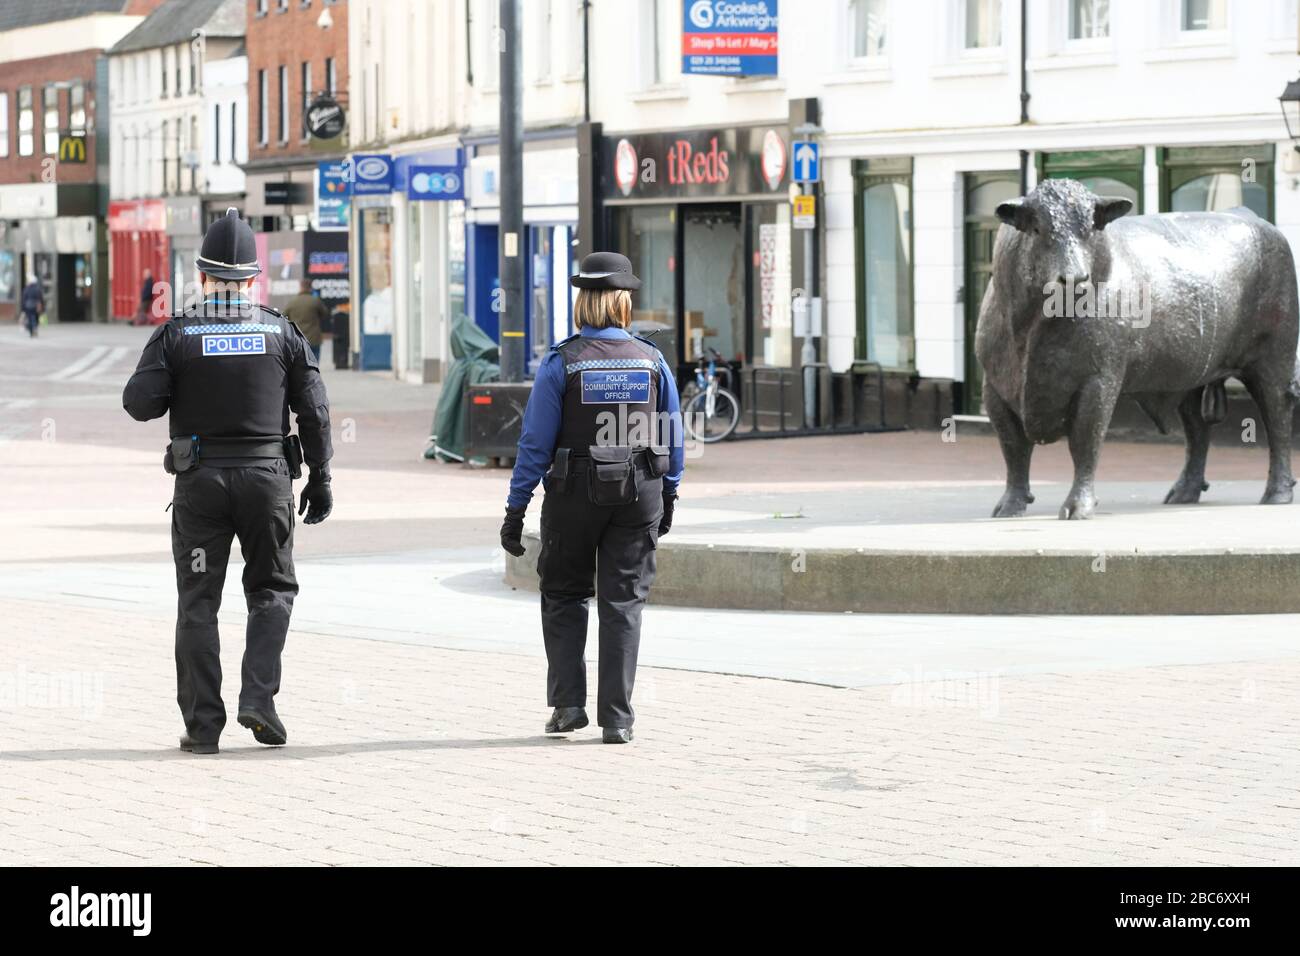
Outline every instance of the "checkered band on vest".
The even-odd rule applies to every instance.
[[[653,345],[635,338],[611,339],[577,336],[556,346],[565,364],[565,385],[561,428],[557,447],[567,447],[583,452],[593,444],[630,444],[641,446],[653,443],[643,424],[639,432],[631,425],[642,415],[646,424],[653,423],[658,406],[660,353]]]

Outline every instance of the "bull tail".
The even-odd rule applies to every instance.
[[[1287,393],[1290,397],[1293,403],[1300,402],[1300,358],[1298,358],[1291,381],[1287,389]]]

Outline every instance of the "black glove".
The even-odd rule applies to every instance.
[[[500,538],[503,549],[513,556],[518,557],[525,554],[525,549],[521,541],[526,508],[513,508],[506,506],[506,516],[501,527]]]
[[[299,516],[307,513],[304,523],[309,525],[322,522],[331,514],[333,503],[330,472],[322,469],[312,469],[307,483],[300,496]]]
[[[663,512],[658,529],[658,537],[662,537],[669,533],[673,520],[675,504],[677,497],[676,492],[665,492],[662,497],[663,499]]]

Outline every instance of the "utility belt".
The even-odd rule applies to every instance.
[[[558,447],[548,474],[547,492],[570,494],[576,476],[585,472],[585,481],[588,498],[593,504],[612,507],[634,503],[638,500],[637,475],[652,480],[666,475],[669,465],[669,452],[666,447],[656,446],[637,448],[630,446],[590,446],[584,451]]]
[[[169,474],[181,474],[193,468],[203,460],[236,459],[282,459],[287,462],[292,480],[300,478],[303,459],[301,442],[297,434],[288,436],[206,439],[195,436],[173,438],[164,455],[163,469]]]

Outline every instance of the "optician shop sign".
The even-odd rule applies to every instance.
[[[687,74],[738,76],[773,76],[778,74],[778,0],[684,0],[682,43],[682,73]]]
[[[602,143],[601,193],[607,202],[625,199],[720,197],[778,193],[784,195],[789,183],[789,136],[785,126],[758,126],[605,137]]]

